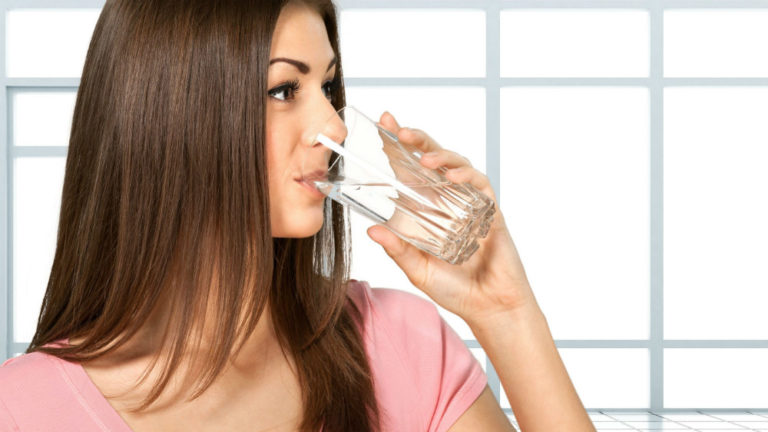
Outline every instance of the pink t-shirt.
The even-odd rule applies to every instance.
[[[440,316],[434,304],[410,293],[393,289],[373,288],[365,281],[356,281],[350,285],[350,296],[361,309],[364,319],[364,342],[373,373],[377,399],[382,413],[383,431],[401,432],[406,431],[445,432],[477,398],[486,386],[487,377],[479,363],[456,333]],[[81,366],[46,354],[35,352],[7,360],[0,368],[0,431],[76,431],[80,432],[101,431],[130,432],[131,430],[100,392]]]

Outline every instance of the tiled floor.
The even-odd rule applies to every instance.
[[[719,413],[703,411],[694,411],[686,413],[669,413],[639,412],[623,413],[607,411],[588,411],[597,431],[692,431],[712,432],[717,431],[755,431],[768,432],[768,410],[759,412],[753,411]],[[513,416],[509,417],[517,431],[521,431]]]

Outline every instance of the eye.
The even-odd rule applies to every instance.
[[[298,80],[293,80],[286,83],[280,85],[268,91],[269,96],[274,98],[280,101],[285,101],[293,99],[300,88],[300,84]]]
[[[333,98],[333,93],[337,90],[339,83],[339,81],[336,77],[335,79],[327,81],[323,84],[323,90],[326,91],[326,97],[330,100],[334,99]]]

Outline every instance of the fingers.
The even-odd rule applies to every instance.
[[[422,157],[420,161],[426,168],[436,169],[441,166],[447,168],[445,175],[452,183],[468,183],[495,200],[495,194],[494,194],[488,178],[481,172],[473,168],[470,161],[465,157],[453,151],[443,149],[435,152],[425,153]]]
[[[385,111],[381,117],[380,124],[385,128],[397,134],[398,139],[405,143],[413,145],[425,152],[420,161],[426,167],[433,169],[443,166],[448,169],[444,175],[453,183],[468,183],[487,195],[496,201],[496,197],[489,180],[483,173],[473,168],[470,161],[465,157],[455,152],[444,149],[427,134],[419,129],[401,127],[391,113]]]
[[[385,111],[382,115],[380,119],[380,125],[386,129],[396,134],[398,133],[401,128],[399,124],[396,120],[392,114],[387,111]]]
[[[434,169],[441,166],[445,166],[447,168],[454,168],[462,166],[472,166],[470,161],[465,157],[453,151],[444,149],[433,152],[425,153],[422,157],[420,161],[423,165],[429,168]]]
[[[462,166],[454,168],[448,169],[445,174],[445,177],[450,181],[454,183],[468,183],[487,195],[496,202],[496,196],[491,186],[489,179],[481,172],[469,166]]]
[[[441,150],[442,148],[438,143],[427,134],[420,129],[408,128],[401,128],[398,132],[397,136],[399,140],[405,143],[413,145],[424,152],[429,152]]]
[[[443,149],[440,145],[428,135],[424,132],[418,129],[409,128],[400,126],[393,115],[386,110],[382,115],[379,122],[382,127],[396,134],[398,140],[415,146],[423,152],[428,152]]]

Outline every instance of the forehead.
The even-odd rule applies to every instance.
[[[322,63],[324,67],[330,58],[335,55],[329,41],[324,22],[318,13],[304,5],[289,2],[280,13],[272,39],[270,57],[288,57],[311,63]]]

